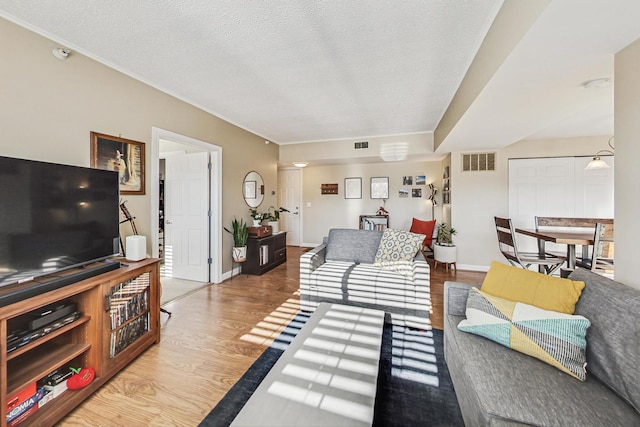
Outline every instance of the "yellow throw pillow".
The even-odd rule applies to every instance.
[[[585,282],[555,277],[493,261],[481,287],[481,291],[494,296],[535,306],[547,310],[570,314],[575,313],[575,306],[585,286]]]

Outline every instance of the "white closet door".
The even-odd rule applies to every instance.
[[[576,158],[575,176],[576,188],[575,209],[576,217],[597,218],[614,218],[614,160],[613,156],[601,156],[611,167],[606,169],[584,170],[591,157],[584,157]]]
[[[591,158],[581,157],[557,157],[559,158],[509,159],[509,214],[515,227],[526,228],[534,228],[534,216],[583,217],[594,217],[613,218],[613,162],[605,159],[612,167],[608,169],[586,171],[585,166]],[[520,251],[537,251],[536,240],[525,236],[517,236]],[[565,249],[563,245],[548,244],[546,249],[560,252]]]

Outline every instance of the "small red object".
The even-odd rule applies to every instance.
[[[75,368],[70,368],[75,374],[67,380],[67,388],[71,390],[76,390],[85,387],[91,383],[95,377],[95,373],[94,369],[90,368],[81,368],[83,369]]]

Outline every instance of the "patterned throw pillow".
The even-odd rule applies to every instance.
[[[485,337],[504,346],[536,358],[555,367],[568,374],[583,381],[586,377],[586,334],[591,322],[583,316],[573,315],[545,310],[526,304],[507,300],[484,293],[473,287],[469,293],[466,311],[466,319],[459,323],[457,329]]]
[[[387,228],[384,231],[374,261],[374,265],[406,275],[410,275],[412,271],[412,264],[415,257],[419,250],[421,250],[425,235]]]

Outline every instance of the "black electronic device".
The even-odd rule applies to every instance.
[[[37,310],[27,314],[29,320],[27,325],[29,330],[33,331],[43,327],[48,324],[53,322],[70,314],[77,310],[77,305],[75,302],[67,301],[63,301],[48,305]]]
[[[33,295],[34,291],[31,286],[41,286],[34,279],[42,276],[104,260],[119,253],[119,193],[118,172],[112,171],[12,158],[0,156],[0,289],[10,286],[11,290],[0,294],[0,306],[6,305],[5,296],[13,302]]]

